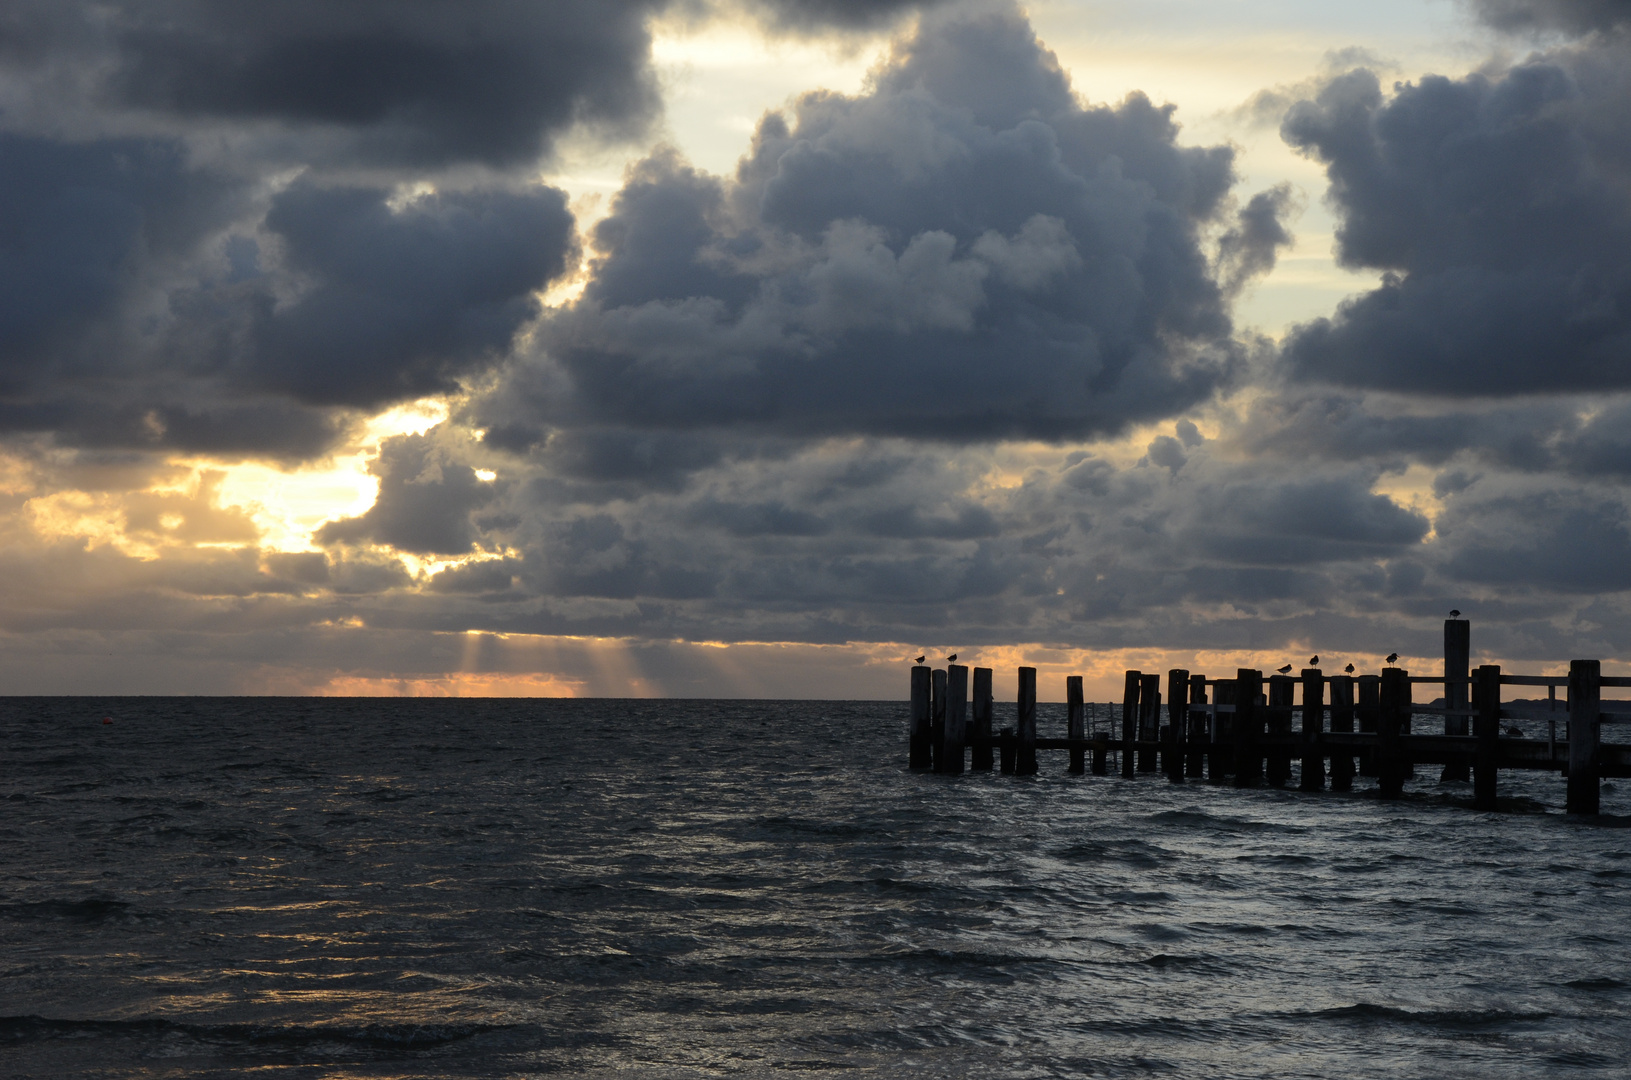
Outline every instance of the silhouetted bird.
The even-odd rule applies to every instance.
[[[1283,674],[1289,673],[1292,669],[1292,664],[1288,664],[1276,670],[1280,673]]]
[[[1386,658],[1385,662],[1389,664],[1395,663],[1398,659],[1398,653],[1390,653]]]
[[[1450,618],[1458,618],[1462,613],[1458,610],[1452,609],[1450,613]]]
[[[1310,667],[1318,666],[1320,659],[1318,655],[1312,656],[1308,662]]]
[[[926,660],[926,655],[921,655],[915,659],[914,664],[921,664]]]
[[[1348,663],[1344,669],[1346,673],[1351,674],[1355,671],[1355,667],[1352,663]]]
[[[957,655],[958,654],[954,653],[945,658],[949,662],[955,662],[957,659]]]

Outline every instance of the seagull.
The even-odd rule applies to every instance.
[[[1289,673],[1292,669],[1292,664],[1288,664],[1276,670],[1280,673],[1283,674]]]
[[[1308,663],[1310,667],[1318,666],[1320,659],[1317,653],[1315,656],[1311,657]]]
[[[957,659],[957,653],[952,653],[945,659],[949,662],[955,662]]]
[[[1458,618],[1461,614],[1460,610],[1452,609],[1450,613],[1450,618]]]
[[[1398,653],[1390,653],[1386,658],[1385,663],[1392,664],[1398,660]]]
[[[926,660],[926,655],[921,655],[913,661],[916,664],[921,664]]]
[[[1355,667],[1352,663],[1348,663],[1344,669],[1346,673],[1351,674],[1355,671]]]

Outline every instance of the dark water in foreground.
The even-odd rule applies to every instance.
[[[1063,754],[1044,752],[1041,778],[933,777],[903,772],[903,705],[852,703],[407,701],[249,699],[0,699],[0,1074],[8,1076],[754,1076],[817,1071],[920,1076],[1146,1075],[1267,1077],[1626,1076],[1631,1053],[1631,818],[1631,783],[1606,791],[1601,823],[1566,819],[1558,777],[1502,778],[1510,812],[1474,814],[1467,788],[1418,780],[1405,802],[1100,778],[1065,778]]]

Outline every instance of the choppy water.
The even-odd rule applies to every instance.
[[[1402,803],[1343,796],[1064,776],[1064,755],[1044,751],[1040,778],[917,776],[904,771],[903,705],[862,703],[421,701],[232,699],[0,700],[0,1073],[11,1076],[662,1076],[763,1075],[815,1071],[927,1076],[1171,1075],[1233,1077],[1626,1076],[1631,1043],[1631,784],[1610,785],[1599,823],[1565,818],[1556,776],[1502,777],[1509,813],[1473,813],[1467,788],[1419,781]],[[1043,734],[1063,724],[1045,708]]]

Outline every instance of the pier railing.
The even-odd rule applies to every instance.
[[[941,671],[918,665],[911,670],[910,766],[917,769],[960,774],[965,767],[1016,775],[1036,774],[1038,750],[1067,750],[1068,773],[1106,775],[1112,753],[1124,778],[1160,772],[1174,782],[1203,779],[1244,787],[1288,785],[1294,760],[1300,763],[1299,789],[1350,791],[1356,775],[1375,777],[1380,796],[1396,799],[1418,766],[1441,766],[1441,780],[1472,780],[1475,808],[1496,809],[1498,772],[1504,768],[1555,771],[1567,778],[1565,807],[1569,813],[1598,814],[1602,779],[1631,776],[1631,744],[1603,743],[1601,725],[1631,722],[1631,715],[1602,712],[1602,689],[1631,686],[1631,677],[1603,676],[1599,660],[1572,660],[1568,675],[1516,675],[1489,664],[1470,671],[1468,621],[1447,620],[1444,676],[1414,676],[1394,666],[1375,674],[1326,675],[1318,668],[1303,669],[1297,677],[1242,668],[1226,679],[1177,669],[1161,674],[1126,671],[1118,732],[1088,731],[1081,676],[1066,677],[1066,738],[1039,738],[1036,727],[1036,669],[1019,667],[1015,724],[993,731],[992,670],[974,667],[971,698],[968,666],[952,664]],[[1504,686],[1548,687],[1548,738],[1528,738],[1502,721],[1535,718],[1534,711],[1502,707]],[[1419,683],[1443,685],[1442,705],[1415,705],[1412,688]],[[1443,716],[1443,732],[1415,732],[1414,719]],[[1558,686],[1567,688],[1561,718],[1556,711]]]

